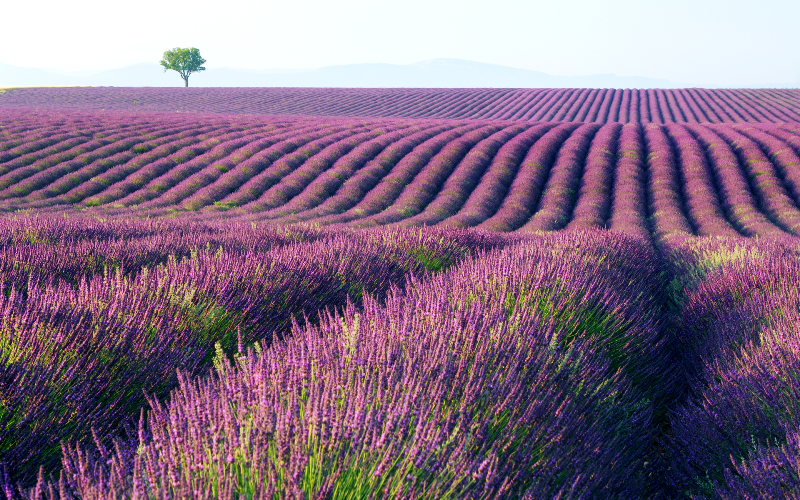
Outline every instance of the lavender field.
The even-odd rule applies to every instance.
[[[0,495],[9,499],[276,499],[800,498],[800,125],[792,91],[718,90],[228,89],[25,89],[0,94]]]
[[[775,123],[800,120],[800,91],[793,89],[468,89],[371,88],[189,88],[177,93],[171,88],[145,88],[83,87],[79,88],[41,88],[19,89],[0,94],[0,108],[29,108],[50,109],[140,111],[240,114],[261,115],[265,114],[317,116],[513,120],[541,122],[652,123]]]

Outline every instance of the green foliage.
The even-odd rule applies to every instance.
[[[200,54],[197,48],[177,48],[164,52],[162,59],[160,63],[164,70],[173,70],[178,72],[185,83],[188,88],[188,78],[192,73],[203,71],[207,68],[202,66],[206,61]]]

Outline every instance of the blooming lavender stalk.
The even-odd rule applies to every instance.
[[[787,490],[792,488],[790,442],[798,424],[795,410],[800,403],[796,374],[798,347],[797,327],[799,323],[797,285],[800,274],[797,240],[772,241],[724,240],[704,239],[687,247],[692,250],[684,256],[685,297],[682,302],[681,363],[688,388],[685,402],[671,412],[671,436],[667,442],[671,457],[671,480],[678,492],[699,497],[728,498],[746,493],[761,498],[774,496],[780,487],[763,482],[766,477],[780,478]],[[786,457],[779,463],[769,461],[771,457]],[[765,470],[765,460],[774,468]]]
[[[175,496],[326,497],[357,493],[391,498],[431,495],[438,498],[525,498],[564,495],[642,497],[646,492],[643,464],[652,442],[651,407],[642,396],[656,389],[639,378],[640,348],[656,356],[647,372],[663,378],[652,314],[659,310],[649,293],[659,287],[642,270],[652,267],[653,259],[642,258],[651,251],[649,244],[606,233],[561,235],[531,241],[471,260],[430,281],[413,281],[408,294],[390,293],[384,304],[368,299],[360,310],[349,306],[342,314],[325,316],[318,327],[295,328],[291,340],[237,355],[232,363],[220,353],[209,378],[180,378],[180,384],[165,404],[152,400],[149,415],[141,419],[136,445],[93,450],[76,444],[64,448],[64,473],[50,488],[43,480],[39,486],[47,498],[172,494]],[[637,289],[653,310],[626,301],[629,293]],[[607,338],[602,329],[586,329],[589,324],[604,321],[612,328]],[[542,307],[548,306],[563,313],[558,321]],[[464,294],[470,283],[482,284],[472,295]],[[619,287],[619,295],[605,293],[606,286]],[[575,309],[575,300],[585,301],[583,308]],[[565,258],[541,259],[554,253]]]

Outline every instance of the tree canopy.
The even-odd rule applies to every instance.
[[[200,54],[198,48],[179,48],[175,48],[164,52],[162,59],[160,63],[164,70],[173,70],[178,72],[185,83],[185,87],[188,87],[188,78],[194,72],[204,71],[206,69],[202,66],[206,61]]]

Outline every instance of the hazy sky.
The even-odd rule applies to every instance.
[[[435,58],[459,58],[536,70],[559,75],[580,75],[604,73],[669,79],[674,83],[732,85],[800,82],[800,3],[796,0],[425,0],[259,0],[182,1],[162,0],[25,0],[6,3],[0,11],[0,63],[65,70],[103,70],[144,62],[157,62],[164,50],[178,46],[199,48],[208,66],[259,69],[284,68],[314,68],[331,65],[372,62],[404,64]]]

